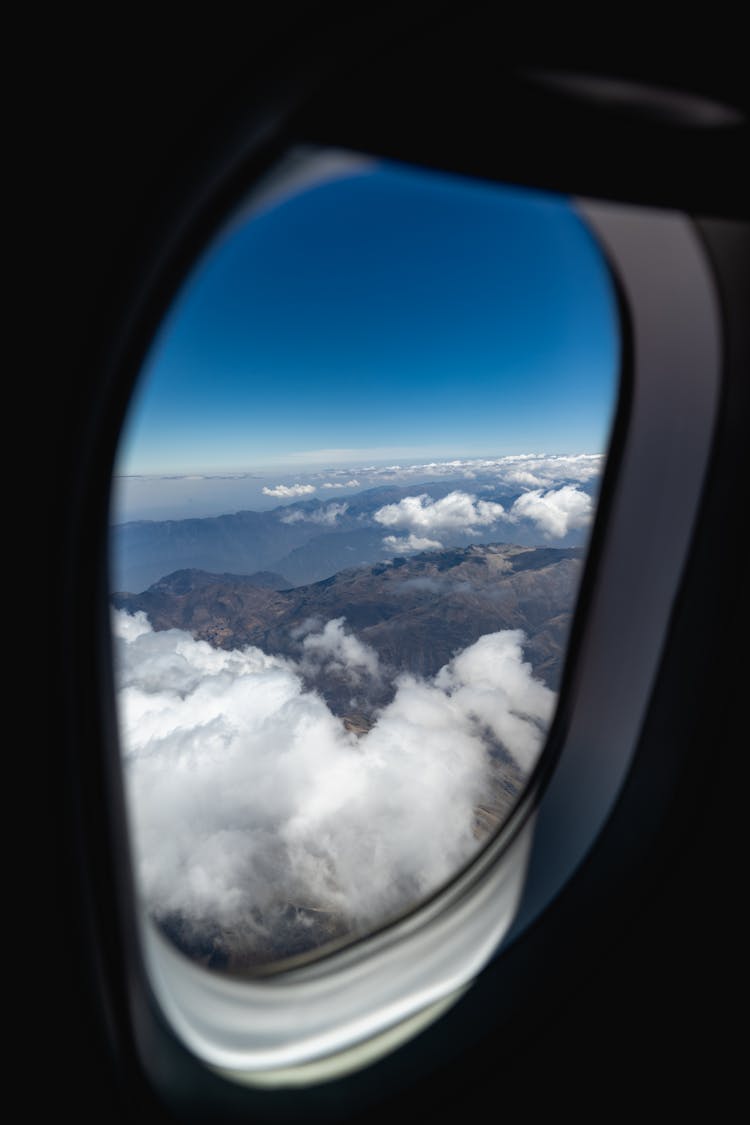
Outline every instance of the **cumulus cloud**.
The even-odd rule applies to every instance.
[[[390,551],[398,551],[402,553],[410,553],[433,549],[440,549],[443,544],[439,541],[411,534],[404,538],[392,535],[384,537],[383,541],[384,547]]]
[[[332,672],[349,679],[357,685],[365,676],[375,681],[380,679],[380,671],[377,653],[371,648],[360,641],[354,634],[344,632],[345,617],[328,620],[321,632],[311,633],[304,637],[302,666],[305,671],[321,671]]]
[[[475,806],[487,797],[492,757],[499,743],[526,771],[539,753],[555,695],[535,678],[523,657],[524,636],[519,630],[488,634],[459,654],[431,680],[401,676],[392,702],[381,710],[373,727],[358,739],[315,692],[304,689],[300,666],[252,647],[230,652],[215,649],[179,630],[153,632],[144,614],[114,614],[119,689],[118,705],[128,801],[140,888],[153,915],[164,922],[176,918],[197,938],[221,931],[240,935],[247,945],[274,950],[288,929],[290,909],[303,927],[311,912],[332,912],[350,931],[364,930],[415,904],[457,872],[479,847],[473,830]],[[362,676],[378,675],[377,655],[345,630],[341,617],[305,637],[303,659],[338,664]]]
[[[346,482],[326,482],[321,486],[325,489],[353,488],[360,487],[360,482],[355,479],[351,479]]]
[[[445,534],[474,534],[478,528],[491,525],[504,515],[504,509],[501,504],[477,499],[476,495],[460,491],[454,491],[436,501],[426,494],[406,497],[396,503],[384,506],[374,513],[373,519],[382,526],[410,532],[409,539],[405,543],[390,536],[384,542],[395,547],[397,543],[404,549],[427,549],[414,546],[415,537]],[[441,542],[422,537],[421,541],[432,547],[441,547]]]
[[[281,498],[291,498],[310,494],[316,492],[316,487],[310,484],[299,484],[289,485],[280,484],[272,488],[265,486],[262,489],[263,494],[270,496]]]
[[[573,485],[566,485],[558,489],[546,491],[538,489],[523,493],[513,504],[508,517],[513,523],[522,519],[531,520],[547,539],[562,538],[573,530],[585,528],[590,523],[593,513],[593,506],[591,497]]]
[[[282,513],[279,517],[282,523],[289,524],[300,522],[308,522],[325,526],[333,526],[337,521],[348,509],[348,503],[332,503],[311,511],[306,511],[299,509]]]

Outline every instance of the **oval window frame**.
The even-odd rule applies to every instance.
[[[718,316],[708,265],[689,222],[684,216],[634,207],[577,200],[576,204],[605,247],[620,290],[629,328],[628,356],[637,357],[636,376],[623,375],[614,434],[577,612],[563,688],[543,764],[501,832],[461,875],[429,901],[385,928],[273,980],[246,982],[217,977],[184,961],[142,915],[136,926],[141,963],[159,1007],[178,1036],[200,1060],[223,1075],[253,1085],[280,1085],[316,1082],[364,1065],[417,1031],[459,997],[495,953],[512,943],[545,907],[582,860],[609,813],[627,773],[669,620],[670,590],[675,590],[697,505],[716,412],[720,355]],[[654,594],[663,612],[654,614],[652,636],[631,641],[641,657],[639,683],[631,686],[642,707],[620,702],[618,751],[598,774],[598,790],[585,823],[572,838],[564,839],[571,788],[583,782],[591,791],[592,737],[575,735],[575,714],[587,679],[580,662],[621,592],[628,531],[617,530],[623,521],[633,528],[633,510],[660,463],[660,450],[641,418],[664,417],[676,386],[667,386],[649,349],[663,359],[664,324],[672,318],[683,330],[671,337],[692,364],[694,391],[703,393],[702,404],[690,414],[697,422],[678,470],[672,467],[663,482],[688,481],[689,501],[673,520],[661,520],[651,531],[664,548]],[[690,282],[670,306],[660,268],[671,275],[676,261]],[[620,572],[618,596],[606,592],[612,570]],[[590,697],[603,699],[600,684]],[[544,795],[541,818],[535,812]]]

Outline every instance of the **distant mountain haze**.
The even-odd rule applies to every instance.
[[[440,502],[458,494],[475,499],[475,505],[500,505],[510,514],[520,498],[530,495],[490,480],[471,478],[404,485],[380,486],[352,495],[335,493],[323,500],[310,499],[259,512],[249,511],[197,519],[134,522],[115,525],[111,530],[111,588],[131,592],[142,591],[165,575],[180,569],[198,569],[216,573],[250,574],[262,570],[280,573],[292,586],[313,583],[353,566],[379,562],[404,551],[409,531],[428,540],[440,546],[467,546],[473,542],[505,540],[532,547],[546,537],[528,517],[462,526],[459,519],[432,520],[437,529],[430,528],[429,508],[422,517],[429,530],[418,530],[399,518],[398,505],[409,497],[427,496],[427,503]],[[554,536],[555,546],[579,546],[586,540],[582,522]],[[585,481],[574,494],[585,499],[593,486]],[[495,534],[486,534],[491,525]]]

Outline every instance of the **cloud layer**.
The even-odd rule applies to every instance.
[[[353,465],[339,470],[329,470],[317,476],[326,480],[324,487],[330,487],[331,477],[354,478],[369,487],[377,483],[408,483],[415,480],[463,478],[468,480],[492,478],[498,486],[512,488],[516,487],[549,489],[567,483],[585,484],[595,479],[602,473],[605,455],[588,453],[555,455],[536,453],[524,453],[492,458],[476,458],[429,461],[404,465],[398,464],[357,466]]]
[[[364,931],[418,902],[457,872],[479,847],[473,830],[476,805],[488,796],[492,755],[501,746],[527,771],[539,755],[555,695],[535,678],[523,657],[524,635],[518,630],[488,634],[459,654],[431,680],[400,677],[395,696],[368,732],[357,738],[315,692],[304,690],[301,673],[305,661],[344,672],[358,682],[381,675],[376,654],[347,631],[341,617],[304,637],[302,664],[268,656],[255,647],[227,653],[177,630],[153,632],[144,614],[115,613],[121,738],[139,882],[149,908],[159,920],[177,917],[194,933],[238,932],[271,948],[293,909],[301,926],[311,911],[331,911],[352,931]]]

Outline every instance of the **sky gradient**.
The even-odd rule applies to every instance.
[[[600,250],[568,202],[559,197],[383,163],[369,163],[349,174],[285,196],[243,222],[233,222],[201,258],[176,299],[147,358],[121,441],[118,474],[191,473],[432,457],[487,456],[538,450],[559,453],[604,451],[615,404],[619,341],[614,289]]]

